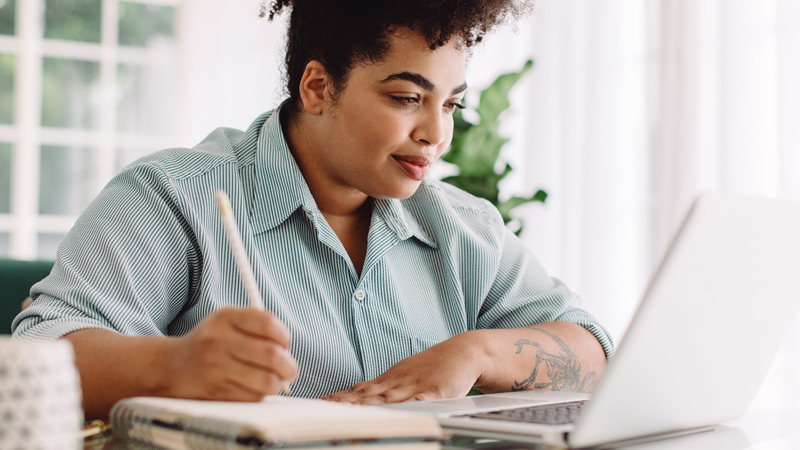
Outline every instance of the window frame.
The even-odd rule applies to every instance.
[[[39,253],[39,235],[44,234],[65,234],[75,222],[77,215],[48,215],[39,213],[40,157],[42,145],[87,147],[92,149],[93,167],[90,187],[95,196],[116,172],[116,156],[120,148],[159,148],[168,146],[178,134],[121,133],[117,131],[117,105],[115,97],[119,64],[154,65],[179,65],[181,60],[175,56],[180,43],[181,0],[102,0],[101,31],[100,43],[93,43],[44,38],[44,16],[45,0],[16,0],[15,36],[0,35],[0,53],[13,55],[16,61],[14,77],[14,99],[12,124],[0,124],[0,142],[10,142],[12,155],[10,213],[0,213],[0,233],[9,235],[8,257],[16,259],[36,259],[44,257]],[[45,57],[97,62],[100,69],[99,84],[101,100],[98,106],[98,126],[93,129],[76,129],[42,126],[42,83]],[[152,52],[145,48],[118,45],[120,5],[121,1],[175,7],[173,53]]]

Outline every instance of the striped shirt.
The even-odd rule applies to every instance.
[[[193,149],[169,149],[144,158],[123,169],[94,200],[62,242],[52,274],[32,288],[33,305],[18,316],[13,323],[14,336],[31,339],[57,338],[81,328],[103,328],[129,335],[178,336],[186,334],[208,314],[224,306],[249,305],[215,203],[215,192],[223,188],[231,199],[233,212],[267,309],[280,317],[292,334],[291,352],[299,364],[299,378],[292,386],[292,395],[319,397],[376,377],[400,360],[458,334],[472,329],[509,328],[556,320],[577,323],[595,335],[608,355],[614,350],[610,335],[589,313],[578,307],[579,298],[558,280],[550,277],[523,244],[505,226],[493,205],[444,183],[427,179],[409,199],[374,199],[366,257],[360,277],[342,244],[321,213],[287,145],[276,113],[265,112],[245,131],[219,128]]]

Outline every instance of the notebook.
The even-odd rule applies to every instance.
[[[363,450],[436,450],[440,448],[439,441],[444,437],[441,428],[434,418],[426,414],[391,411],[310,399],[270,396],[259,402],[225,402],[168,398],[136,397],[119,400],[109,414],[114,434],[124,442],[153,444],[159,448],[181,450],[239,449],[243,448],[316,450],[330,447],[345,448],[356,446]]]
[[[592,394],[541,391],[504,393],[455,399],[387,405],[391,408],[433,413],[445,429],[461,435],[582,447],[638,439],[653,439],[705,430],[707,426],[734,419],[744,413],[754,398],[800,306],[800,204],[787,201],[756,199],[710,192],[696,199],[655,273],[619,345]],[[472,416],[476,413],[511,408],[585,401],[575,422],[549,425]]]

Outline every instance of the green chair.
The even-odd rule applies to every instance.
[[[21,310],[23,301],[28,297],[31,286],[44,278],[50,273],[54,263],[50,261],[29,261],[6,259],[0,259],[0,334],[11,334],[11,323]]]

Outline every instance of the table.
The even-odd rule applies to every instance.
[[[617,446],[608,448],[631,450],[775,450],[800,449],[800,316],[779,352],[757,396],[749,410],[739,419],[718,425],[711,431],[693,435],[636,445]],[[509,442],[481,440],[461,439],[445,443],[443,449],[506,450],[518,449],[551,450],[544,446],[528,445]],[[129,446],[112,437],[110,432],[100,438],[87,441],[84,448],[94,450],[150,449],[154,447],[137,445]]]
[[[800,449],[800,408],[788,408],[780,409],[760,409],[752,410],[736,421],[715,426],[713,430],[692,435],[641,444],[605,447],[623,450],[767,450]],[[462,438],[444,443],[442,450],[510,450],[515,449],[550,450],[547,446],[522,444],[500,441],[478,440]],[[101,438],[87,441],[84,448],[92,450],[123,450],[150,449],[154,447],[142,445],[126,445],[110,435]]]

